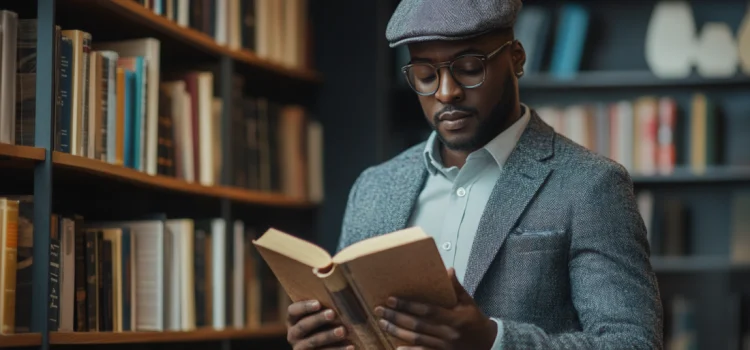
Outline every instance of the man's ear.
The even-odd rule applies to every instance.
[[[511,52],[514,72],[519,78],[523,73],[523,68],[525,64],[526,60],[526,55],[525,50],[521,42],[516,39],[512,45]]]

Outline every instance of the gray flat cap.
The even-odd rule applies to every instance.
[[[522,6],[522,0],[401,0],[389,22],[386,31],[386,37],[389,42],[390,47],[417,42],[433,40],[459,40],[471,38],[497,29],[511,27],[515,24],[516,17]]]

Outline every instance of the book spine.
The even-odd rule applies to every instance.
[[[101,241],[102,255],[100,259],[101,263],[100,278],[100,291],[101,295],[100,300],[100,323],[101,327],[100,331],[113,331],[113,305],[112,301],[113,297],[112,262],[112,241],[102,239]]]
[[[114,107],[109,104],[110,98],[110,73],[111,65],[115,64],[108,56],[102,55],[101,59],[102,63],[101,76],[99,77],[100,91],[99,99],[100,99],[101,112],[99,120],[98,131],[101,136],[96,145],[97,148],[96,155],[100,160],[107,162],[109,158],[109,148],[108,150],[109,139],[115,135],[108,134],[109,109]]]
[[[16,94],[16,110],[15,139],[17,145],[34,146],[35,114],[36,97],[35,93],[36,73],[36,57],[37,49],[36,45],[37,37],[37,19],[20,19],[18,22],[17,33],[17,49]]]
[[[31,332],[31,326],[32,290],[33,278],[32,274],[33,266],[33,201],[21,201],[19,205],[19,209],[17,255],[15,315],[15,333],[27,333]],[[0,237],[3,231],[0,227]]]
[[[48,314],[48,329],[51,331],[57,331],[59,326],[59,315],[60,297],[59,293],[60,283],[60,264],[61,258],[59,222],[59,218],[57,215],[53,215],[51,219],[52,223],[50,242],[49,269],[49,291]]]
[[[96,269],[96,284],[97,296],[95,305],[97,312],[97,316],[96,320],[97,324],[97,331],[106,331],[106,321],[105,323],[106,313],[104,305],[106,302],[106,298],[104,288],[105,281],[104,280],[104,263],[105,257],[103,231],[97,231],[97,239],[96,246],[97,244]]]
[[[81,114],[80,124],[78,126],[79,137],[80,143],[78,147],[78,154],[85,157],[91,157],[88,153],[88,142],[94,142],[94,140],[89,140],[89,119],[93,111],[89,109],[89,93],[90,65],[92,64],[90,58],[92,37],[88,32],[83,37],[83,42],[82,46],[83,50],[82,55],[82,71],[80,72],[82,75],[82,84],[79,91],[82,99],[81,108],[82,113]]]
[[[196,313],[195,318],[197,327],[207,326],[208,324],[206,317],[206,262],[206,234],[204,230],[196,228],[194,238],[194,269],[195,273],[194,277],[195,287],[195,307]]]
[[[89,331],[98,331],[98,316],[97,299],[98,295],[97,268],[97,262],[98,258],[97,249],[97,231],[86,231],[86,284],[87,288],[86,295],[86,299],[88,322],[87,327]]]
[[[355,348],[362,349],[392,349],[392,346],[382,334],[377,326],[374,322],[375,318],[371,316],[369,311],[363,307],[361,302],[354,289],[347,279],[345,269],[341,266],[333,268],[329,274],[322,276],[322,279],[338,313],[342,318],[343,323],[350,326],[352,333],[350,340],[355,343]]]
[[[133,288],[131,267],[133,263],[131,259],[133,252],[133,237],[128,228],[123,228],[122,236],[121,259],[122,279],[120,284],[122,291],[122,313],[121,317],[122,331],[130,331],[134,329],[131,326],[133,318],[132,308]]]
[[[86,250],[87,242],[85,234],[82,229],[82,222],[81,218],[75,218],[75,268],[75,302],[76,306],[75,321],[75,331],[82,332],[88,331],[87,294],[87,278]]]
[[[0,291],[0,321],[0,334],[14,334],[15,322],[16,275],[17,261],[18,229],[19,201],[4,199],[0,201],[0,227],[0,245],[0,249],[4,249],[0,256],[5,261],[0,261]]]
[[[56,150],[67,153],[72,153],[71,148],[71,134],[72,102],[72,94],[71,90],[72,82],[72,70],[71,63],[73,52],[73,44],[70,37],[62,36],[61,40],[60,59],[60,66],[59,75],[60,85],[59,90],[61,102],[61,112],[59,117],[59,121],[56,126]]]
[[[67,217],[59,216],[59,229],[60,247],[61,251],[60,256],[60,281],[59,296],[60,304],[58,326],[58,331],[65,332],[71,332],[75,330],[75,282],[76,278],[75,273],[75,228],[73,219]]]

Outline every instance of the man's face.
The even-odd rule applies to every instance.
[[[419,96],[420,103],[427,120],[445,146],[453,150],[470,152],[480,148],[510,125],[509,117],[517,104],[517,81],[514,74],[522,68],[525,56],[522,46],[516,42],[506,46],[494,56],[484,62],[486,71],[484,82],[477,88],[463,88],[451,75],[448,67],[441,68],[439,72],[439,84],[436,94],[428,96]],[[471,40],[461,41],[436,41],[412,44],[409,48],[413,63],[424,62],[435,64],[452,60],[461,55],[468,53],[487,55],[513,38],[509,33],[492,33]]]

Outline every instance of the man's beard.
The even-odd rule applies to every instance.
[[[495,105],[487,118],[480,120],[475,132],[469,139],[461,142],[448,142],[437,128],[439,122],[438,118],[441,113],[455,110],[470,113],[472,118],[478,118],[478,112],[475,108],[453,105],[447,105],[433,116],[433,122],[431,125],[441,143],[450,150],[459,151],[473,151],[485,146],[490,141],[503,131],[514,107],[514,102],[516,95],[512,79],[507,79],[500,101]]]

